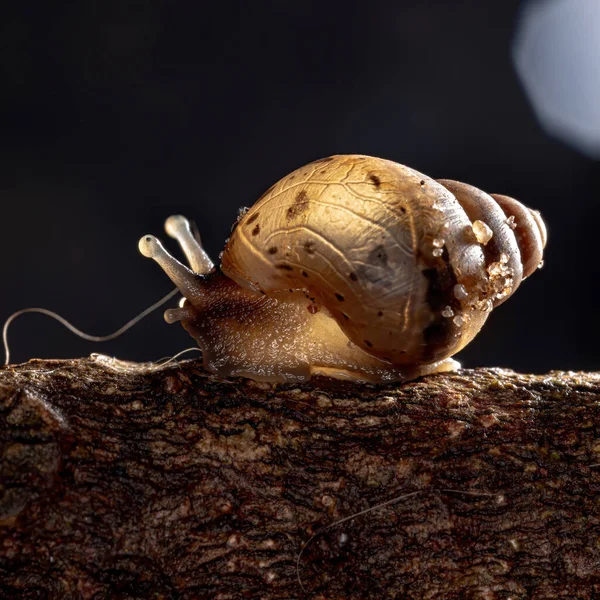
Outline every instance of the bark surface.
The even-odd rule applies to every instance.
[[[467,370],[425,378],[408,384],[382,387],[319,379],[305,385],[276,385],[213,377],[192,361],[162,369],[96,357],[67,361],[36,361],[0,370],[0,598],[157,598],[364,599],[368,598],[449,599],[600,598],[600,374],[554,372],[537,377],[496,369]]]

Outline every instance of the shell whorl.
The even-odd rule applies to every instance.
[[[367,352],[396,364],[430,363],[451,356],[467,344],[481,328],[492,308],[504,301],[539,264],[545,242],[545,231],[540,216],[507,196],[491,196],[467,184],[446,180],[436,181],[419,172],[388,160],[358,155],[333,156],[302,167],[277,182],[240,218],[223,254],[221,267],[224,273],[241,284],[271,295],[285,294],[292,290],[306,290],[307,296],[330,313],[350,340]],[[479,239],[474,230],[477,223],[492,235],[486,240]]]
[[[523,277],[529,277],[542,263],[543,252],[547,241],[547,233],[545,225],[539,212],[528,208],[513,198],[497,194],[490,195],[498,203],[508,218],[513,217],[516,226],[514,230],[520,252],[523,269]]]
[[[547,237],[545,225],[539,213],[526,207],[518,201],[508,196],[496,194],[488,194],[471,185],[451,180],[436,180],[453,193],[472,223],[479,222],[490,228],[492,236],[483,246],[485,261],[488,266],[502,261],[503,255],[507,258],[506,265],[512,273],[511,293],[502,294],[493,300],[494,307],[499,305],[511,296],[519,286],[522,280],[530,275],[540,266]]]

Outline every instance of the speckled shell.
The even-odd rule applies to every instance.
[[[428,363],[451,356],[467,344],[479,330],[493,307],[514,292],[524,275],[522,251],[526,254],[526,275],[539,264],[546,235],[531,211],[512,199],[500,196],[500,201],[471,186],[450,181],[438,182],[408,167],[383,159],[358,155],[340,155],[322,159],[298,169],[275,184],[240,219],[224,250],[221,267],[224,273],[242,285],[270,295],[285,294],[302,288],[315,305],[333,315],[349,339],[368,353],[396,364]],[[478,240],[471,225],[476,219],[485,222],[493,231],[492,239],[485,245]],[[523,221],[516,236],[510,216],[517,211]]]

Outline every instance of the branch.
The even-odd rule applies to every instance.
[[[555,372],[541,377],[492,368],[432,376],[401,386],[375,387],[319,378],[307,385],[273,385],[238,379],[224,380],[206,373],[193,361],[159,369],[96,356],[82,360],[38,361],[0,370],[0,598],[259,598],[263,599],[468,598],[592,598],[600,595],[600,374]]]

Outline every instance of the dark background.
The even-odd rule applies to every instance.
[[[0,9],[0,75],[1,79],[0,182],[1,320],[20,307],[41,306],[53,309],[91,333],[109,333],[169,290],[171,284],[157,266],[137,253],[137,238],[148,232],[161,234],[164,217],[177,211],[196,219],[208,250],[216,259],[240,206],[249,205],[276,180],[306,162],[335,153],[362,153],[391,158],[435,177],[463,180],[487,191],[509,194],[542,211],[551,233],[544,268],[524,283],[515,296],[494,312],[477,339],[460,355],[465,366],[492,365],[534,371],[599,368],[598,271],[600,165],[548,136],[540,128],[512,66],[510,51],[519,9],[518,1],[327,2],[323,1],[174,2],[147,0],[139,2],[20,3]],[[12,326],[10,340],[15,363],[31,357],[64,357],[103,352],[127,359],[156,359],[193,345],[183,329],[163,323],[162,309],[120,339],[100,346],[78,340],[55,322],[38,315],[27,315]]]

